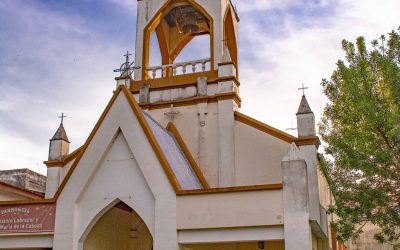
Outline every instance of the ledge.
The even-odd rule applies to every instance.
[[[43,162],[48,168],[53,167],[62,167],[64,166],[76,158],[81,151],[83,147],[82,145],[81,147],[80,147],[65,157],[64,158],[63,160],[57,160],[45,161]]]
[[[38,199],[22,200],[4,201],[0,201],[0,206],[5,205],[15,205],[32,204],[42,204],[55,203],[56,201],[56,200],[52,198],[50,199]]]
[[[238,192],[250,191],[269,190],[278,190],[283,188],[283,184],[282,183],[278,183],[276,184],[267,184],[261,185],[243,186],[229,187],[215,188],[206,189],[192,190],[184,190],[177,192],[177,195],[186,195],[207,194],[223,193]]]
[[[170,88],[178,87],[182,87],[197,86],[197,78],[202,77],[208,77],[208,82],[213,81],[218,78],[218,70],[213,71],[201,72],[181,75],[166,77],[162,78],[150,79],[135,81],[131,81],[131,86],[130,90],[134,93],[139,92],[140,85],[145,84],[150,84],[150,90],[160,90]]]
[[[318,148],[321,143],[319,137],[317,136],[307,136],[309,137],[304,137],[298,138],[295,142],[297,146],[312,145],[314,145]]]
[[[178,107],[183,106],[192,105],[200,103],[210,103],[217,102],[220,100],[226,100],[233,99],[238,106],[239,108],[241,105],[241,100],[239,96],[235,92],[232,92],[228,93],[216,94],[212,96],[198,96],[190,98],[180,99],[176,100],[159,102],[151,103],[140,103],[139,106],[144,109],[155,109],[168,108],[172,105],[174,105],[174,107]]]

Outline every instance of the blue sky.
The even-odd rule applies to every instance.
[[[73,150],[83,144],[111,96],[115,86],[113,69],[118,68],[126,50],[134,51],[136,11],[136,0],[0,0],[0,169],[21,168],[27,167],[44,174],[46,169],[41,162],[47,158],[49,140],[58,127],[59,121],[57,117],[62,111],[67,114],[65,125]],[[357,36],[363,35],[369,40],[400,26],[400,0],[383,0],[379,1],[365,0],[235,0],[241,20],[239,26],[239,50],[242,112],[282,130],[295,126],[295,114],[302,94],[296,89],[304,82],[309,88],[307,98],[319,121],[326,101],[320,86],[321,79],[330,77],[337,60],[343,57],[340,47],[342,38],[354,41]],[[188,49],[187,57],[192,57]]]

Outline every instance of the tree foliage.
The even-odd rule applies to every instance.
[[[359,37],[354,44],[343,39],[342,46],[346,56],[346,61],[337,61],[337,67],[330,79],[323,79],[322,84],[324,92],[330,101],[325,108],[322,120],[319,126],[321,137],[327,144],[325,151],[328,159],[323,167],[335,199],[335,203],[330,209],[338,218],[333,225],[337,232],[339,240],[345,241],[362,232],[362,226],[368,221],[380,227],[381,232],[374,237],[382,242],[394,243],[399,242],[400,236],[400,91],[400,28],[396,31],[392,31],[387,38],[382,35],[379,40],[374,40],[370,48],[367,48],[364,37]]]

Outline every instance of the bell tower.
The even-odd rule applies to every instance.
[[[237,53],[237,26],[239,19],[234,9],[229,0],[138,0],[137,34],[135,59],[136,65],[142,68],[135,71],[135,80],[144,80],[191,73],[218,70],[218,64],[223,62],[224,48],[227,47],[233,62],[236,66],[238,62]],[[180,53],[192,40],[199,36],[209,36],[210,45],[208,49],[209,55],[207,58],[202,58],[189,62],[185,69],[183,64],[174,65],[175,60]],[[162,65],[158,67],[149,67],[150,53],[150,38],[153,32],[156,34],[161,56]]]
[[[131,84],[128,85],[140,106],[162,125],[166,127],[169,122],[173,122],[181,134],[195,160],[212,187],[235,186],[234,112],[240,107],[238,72],[238,26],[239,18],[230,0],[138,0],[134,79],[122,76],[116,79],[122,82],[123,78]],[[156,45],[159,50],[156,56],[160,60],[160,65],[150,65],[150,61],[154,58],[153,51]],[[191,58],[188,62],[178,58],[183,50],[189,54]],[[200,39],[204,45],[189,46],[195,39]]]

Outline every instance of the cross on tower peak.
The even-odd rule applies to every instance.
[[[114,72],[119,72],[121,77],[124,76],[131,76],[133,70],[135,69],[139,69],[141,67],[137,67],[133,66],[134,62],[130,62],[130,60],[129,56],[133,55],[128,52],[130,51],[127,51],[126,54],[122,55],[125,57],[125,62],[121,65],[119,69],[115,69]]]
[[[302,90],[303,96],[305,95],[305,90],[309,88],[307,87],[305,87],[303,83],[301,88],[298,88],[298,90]]]
[[[63,124],[63,119],[67,117],[63,112],[62,112],[61,116],[59,116],[57,117],[61,119],[61,123],[59,124]]]
[[[125,56],[127,61],[129,61],[129,56],[133,54],[128,53],[130,52],[128,50],[125,55],[123,56]]]

